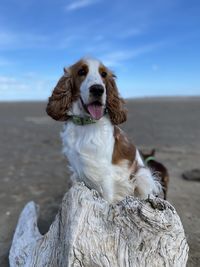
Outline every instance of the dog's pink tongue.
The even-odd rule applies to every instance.
[[[88,110],[93,119],[98,120],[103,116],[103,106],[99,105],[91,104],[90,103],[87,107]]]

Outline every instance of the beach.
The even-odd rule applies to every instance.
[[[63,196],[70,186],[69,173],[66,160],[62,153],[62,146],[60,138],[60,133],[63,123],[54,121],[45,113],[46,102],[15,102],[11,103],[1,102],[0,107],[0,211],[0,267],[8,266],[8,254],[14,232],[20,213],[27,202],[32,200],[40,205],[40,218],[38,223],[41,233],[46,233],[57,212]],[[170,181],[168,195],[168,201],[175,207],[182,221],[190,248],[188,266],[193,267],[200,266],[200,182],[183,180],[182,172],[200,167],[200,97],[170,97],[168,98],[153,98],[133,99],[127,101],[128,119],[121,127],[125,130],[129,137],[139,149],[148,150],[155,148],[157,160],[162,162],[169,169]]]

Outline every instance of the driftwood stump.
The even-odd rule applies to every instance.
[[[48,232],[44,235],[40,234],[37,226],[38,214],[38,206],[33,202],[29,202],[25,207],[20,216],[18,224],[15,232],[9,257],[10,267],[48,267],[132,267],[136,266],[141,267],[167,266],[182,267],[186,266],[188,255],[188,247],[183,228],[180,219],[175,210],[168,202],[152,196],[147,200],[140,200],[132,197],[128,197],[116,205],[110,205],[100,197],[96,191],[90,190],[82,184],[76,184],[64,196],[61,207],[57,215]]]

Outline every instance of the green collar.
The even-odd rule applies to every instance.
[[[154,156],[150,156],[148,157],[144,160],[144,161],[146,165],[147,165],[149,161],[154,160],[156,160]]]
[[[86,125],[93,124],[97,122],[96,120],[88,116],[84,117],[81,117],[77,115],[71,115],[73,116],[69,116],[71,117],[72,121],[74,124],[83,126]]]

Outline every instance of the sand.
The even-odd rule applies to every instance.
[[[33,200],[40,205],[40,214],[39,226],[42,233],[47,231],[57,211],[63,195],[69,187],[69,174],[67,168],[67,163],[61,152],[61,144],[59,133],[62,127],[62,123],[51,120],[45,113],[45,103],[0,103],[0,226],[0,267],[8,266],[7,258],[14,230],[21,210],[28,201]],[[129,100],[128,104],[129,116],[128,121],[122,127],[138,147],[144,149],[157,148],[157,159],[165,163],[170,173],[170,182],[168,200],[174,205],[182,220],[190,248],[188,267],[200,267],[200,182],[183,180],[181,175],[184,171],[200,167],[200,98],[152,98],[146,99]]]

